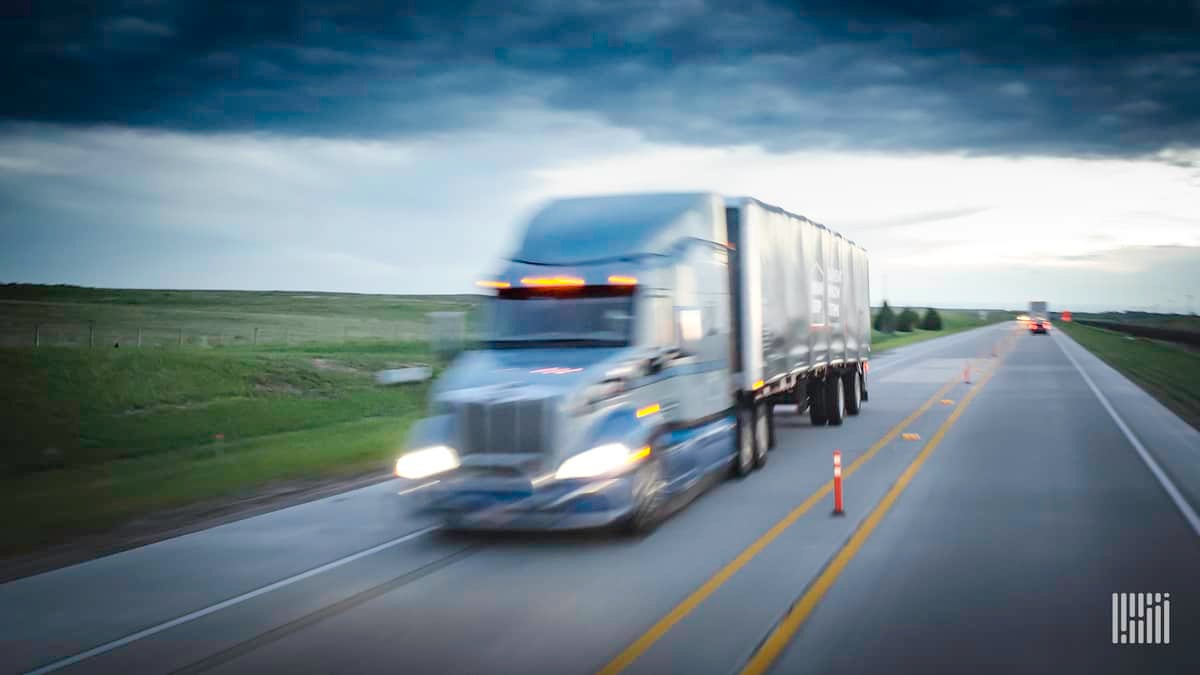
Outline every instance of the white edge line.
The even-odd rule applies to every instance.
[[[1137,452],[1143,461],[1188,522],[1196,534],[1200,536],[1200,517],[1133,433],[1085,371],[1059,339],[1054,341],[1081,375],[1088,386]]]
[[[438,526],[431,526],[404,535],[323,565],[267,585],[221,602],[109,642],[30,671],[25,675],[36,675],[52,672],[119,648],[131,643],[214,613],[328,571],[403,543],[435,530]]]

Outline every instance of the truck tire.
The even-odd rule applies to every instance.
[[[776,430],[774,416],[775,403],[767,403],[766,405],[768,429],[768,449],[773,450],[776,446]]]
[[[796,385],[791,393],[796,407],[796,414],[801,415],[806,414],[810,409],[808,392],[808,388],[806,382],[801,382]]]
[[[827,380],[828,387],[826,395],[828,422],[829,426],[840,426],[843,422],[846,409],[846,402],[844,382],[844,378],[840,376],[836,376]]]
[[[827,387],[824,381],[818,381],[814,380],[809,382],[808,389],[808,395],[810,398],[809,413],[812,426],[824,426],[828,420],[825,401],[827,398]]]
[[[845,410],[848,415],[858,415],[861,408],[861,382],[860,375],[856,369],[848,373],[844,376],[844,385],[846,392],[845,396],[846,402]]]
[[[639,536],[648,534],[657,528],[662,519],[665,501],[665,482],[660,461],[652,459],[635,474],[634,493],[634,510],[622,525],[623,533],[629,536]]]
[[[737,411],[736,439],[735,456],[732,468],[732,475],[737,478],[744,478],[754,470],[754,458],[755,452],[753,408],[748,405],[739,405]]]
[[[753,462],[755,470],[762,468],[767,462],[770,445],[770,416],[766,402],[761,402],[754,406],[754,455]]]

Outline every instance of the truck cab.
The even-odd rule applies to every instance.
[[[729,263],[723,203],[715,194],[585,196],[552,202],[529,222],[520,245],[494,276],[480,283],[491,295],[485,301],[485,333],[481,348],[462,354],[433,386],[429,416],[413,426],[406,454],[396,462],[397,476],[437,482],[424,491],[427,509],[440,515],[450,528],[572,528],[620,524],[637,531],[650,526],[666,502],[732,462],[734,433]]]

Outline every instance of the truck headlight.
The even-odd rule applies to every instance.
[[[598,476],[618,471],[643,460],[651,453],[648,446],[637,449],[632,449],[621,443],[612,443],[599,446],[569,458],[561,465],[555,475],[556,479],[585,478]]]
[[[413,479],[420,479],[457,468],[459,464],[457,453],[451,448],[442,444],[413,451],[405,454],[396,461],[395,470],[395,475],[402,478]]]

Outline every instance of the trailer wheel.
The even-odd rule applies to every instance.
[[[744,478],[754,470],[754,460],[755,452],[753,408],[749,405],[739,405],[737,413],[736,446],[735,458],[732,468],[732,475],[737,478]]]
[[[768,439],[768,448],[773,450],[776,446],[776,430],[774,416],[775,402],[771,402],[764,405],[767,413]]]
[[[770,423],[768,405],[763,401],[754,406],[754,469],[762,468],[767,462],[767,458],[770,445]]]
[[[810,406],[809,387],[803,382],[796,385],[791,393],[794,398],[794,402],[796,407],[796,414],[803,415],[810,411]]]
[[[861,401],[864,402],[869,401],[869,395],[867,386],[866,373],[864,372],[859,374],[861,397]]]
[[[846,413],[850,415],[858,415],[861,407],[861,385],[860,374],[855,370],[848,373],[844,376],[844,385],[846,389]]]
[[[844,378],[840,376],[836,376],[827,380],[827,387],[826,399],[827,406],[826,410],[828,417],[828,424],[832,426],[840,426],[843,422],[846,409],[846,402],[844,382]]]
[[[821,380],[814,380],[809,383],[808,390],[810,420],[813,426],[823,426],[828,422],[828,418],[826,410],[827,388],[825,381]]]

